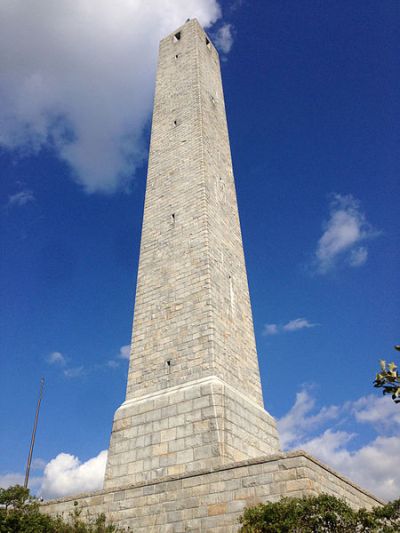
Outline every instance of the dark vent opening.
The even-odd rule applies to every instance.
[[[211,44],[208,38],[206,36],[206,40],[205,43],[206,41],[206,45],[210,50],[211,48]]]
[[[174,126],[177,126],[177,120],[174,120]]]
[[[176,42],[180,40],[181,38],[181,32],[177,32],[174,36],[174,42]]]

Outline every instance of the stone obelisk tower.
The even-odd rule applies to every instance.
[[[277,452],[279,445],[274,419],[264,410],[233,174],[218,54],[197,21],[193,19],[161,41],[159,55],[152,129],[129,374],[125,401],[115,414],[105,481],[105,489],[216,466],[231,462]]]
[[[264,410],[263,405],[229,145],[219,65],[217,52],[197,22],[193,19],[161,41],[154,109],[146,196],[137,288],[130,366],[126,399],[115,415],[103,490],[46,502],[41,506],[42,512],[68,517],[77,504],[85,517],[95,517],[102,512],[117,525],[139,533],[206,532],[234,533],[240,528],[238,518],[246,506],[283,497],[314,495],[324,493],[339,495],[356,508],[381,504],[376,498],[302,451],[281,452],[273,418]]]

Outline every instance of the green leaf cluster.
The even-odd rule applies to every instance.
[[[376,374],[376,378],[373,385],[377,388],[383,388],[383,394],[390,394],[392,398],[395,403],[400,403],[400,376],[395,363],[393,362],[387,364],[385,360],[380,360],[381,371]],[[400,345],[396,345],[395,349],[400,352]]]
[[[386,505],[369,511],[362,509],[358,511],[353,510],[345,501],[330,495],[323,494],[319,496],[312,496],[301,498],[285,498],[277,502],[270,502],[246,509],[240,519],[241,525],[240,533],[388,533],[400,532],[400,499]]]
[[[75,501],[74,511],[70,514],[69,518],[66,522],[60,517],[51,517],[40,512],[40,505],[37,499],[29,495],[29,490],[23,487],[17,485],[6,489],[0,488],[0,533],[113,533],[122,532],[122,530],[111,524],[107,524],[105,515],[103,514],[91,519],[83,520],[80,512]]]

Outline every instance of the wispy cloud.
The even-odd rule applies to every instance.
[[[288,323],[282,326],[283,331],[297,331],[303,329],[307,329],[315,327],[317,324],[309,322],[306,318],[298,318],[288,322]]]
[[[351,402],[346,402],[341,405],[330,405],[319,408],[315,399],[307,388],[297,393],[294,405],[278,422],[283,449],[302,448],[369,490],[385,499],[397,498],[400,493],[400,482],[393,461],[400,453],[400,414],[397,406],[389,398],[370,395]],[[362,427],[357,424],[368,424],[377,432],[377,436],[357,447],[353,445]]]
[[[23,485],[24,483],[25,475],[20,472],[14,472],[10,473],[0,474],[0,488],[7,488],[14,485]],[[34,494],[41,485],[42,479],[41,475],[30,475],[29,480],[29,487]],[[31,472],[32,474],[33,466],[32,464]]]
[[[304,388],[296,394],[295,402],[287,414],[278,421],[278,425],[281,441],[283,448],[292,447],[302,441],[309,432],[329,421],[337,419],[340,413],[340,407],[333,405],[316,410],[316,400],[306,388]]]
[[[119,358],[129,360],[130,358],[131,345],[129,344],[127,345],[121,346],[120,351],[118,355]]]
[[[279,325],[271,323],[273,324],[266,324],[264,325],[263,334],[265,336],[275,335],[278,334],[279,330],[278,331],[278,326]]]
[[[114,359],[111,359],[107,361],[106,366],[113,369],[118,368],[120,365],[118,361]]]
[[[48,357],[47,356],[47,361],[50,365],[54,365],[65,366],[66,364],[66,359],[62,353],[57,351],[50,353]]]
[[[16,206],[20,207],[26,205],[26,204],[34,201],[35,199],[33,192],[30,190],[26,189],[21,191],[20,191],[12,195],[9,195],[7,205],[7,207],[11,207]]]
[[[129,343],[128,345],[124,345],[120,347],[119,353],[113,358],[107,361],[106,366],[110,368],[115,369],[119,367],[122,362],[121,360],[128,361],[129,361],[130,357],[131,346]]]
[[[84,366],[78,366],[74,367],[65,368],[63,372],[65,377],[70,378],[79,378],[85,375],[86,373]]]
[[[0,475],[0,487],[3,488],[7,488],[16,484],[23,485],[24,481],[24,475],[21,473],[8,473]]]
[[[363,446],[355,450],[351,450],[347,448],[348,443],[353,439],[354,435],[344,431],[336,431],[326,430],[323,434],[301,445],[302,448],[333,467],[372,492],[387,500],[398,498],[400,493],[400,483],[397,473],[395,458],[400,457],[400,435],[393,437],[380,436]]]
[[[359,245],[369,239],[378,236],[379,232],[376,230],[367,222],[365,214],[361,211],[360,202],[351,195],[346,195],[334,194],[330,204],[330,211],[329,218],[323,226],[323,233],[318,242],[317,248],[315,252],[315,263],[316,269],[319,274],[326,274],[337,266],[340,261],[352,267],[358,267],[362,265],[366,262],[368,255],[368,251],[365,245]]]
[[[362,246],[355,249],[351,250],[348,260],[350,266],[355,267],[357,267],[362,265],[366,262],[368,255],[368,250],[364,247]]]
[[[63,368],[62,372],[65,377],[70,379],[75,378],[79,378],[83,376],[87,373],[83,365],[71,366],[71,360],[64,355],[58,351],[54,351],[47,356],[46,360],[48,364],[56,367]]]
[[[371,395],[367,395],[350,404],[353,416],[358,422],[371,424],[376,430],[380,431],[383,429],[387,432],[389,431],[400,432],[400,410],[398,406],[387,397],[383,396],[378,397]]]
[[[233,45],[233,33],[232,35],[233,28],[232,24],[226,23],[219,28],[214,39],[214,42],[217,48],[221,50],[225,54],[229,53]]]
[[[311,322],[305,318],[296,318],[282,325],[274,323],[266,324],[263,329],[263,335],[265,336],[276,335],[283,332],[291,332],[298,331],[302,329],[307,329],[312,328],[319,325]]]
[[[0,146],[23,153],[36,152],[49,147],[71,168],[71,176],[88,192],[112,192],[119,188],[126,188],[145,155],[143,133],[151,112],[154,88],[154,80],[159,40],[182,24],[189,14],[207,28],[222,16],[218,0],[189,0],[173,2],[158,0],[143,2],[132,0],[84,2],[65,0],[33,0],[29,2],[17,0],[11,2],[0,2],[0,45],[2,64],[0,111]],[[230,30],[226,27],[221,33],[221,42],[226,51],[230,45]]]

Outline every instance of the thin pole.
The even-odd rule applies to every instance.
[[[30,446],[27,463],[24,484],[24,488],[28,488],[29,477],[32,457],[35,441],[36,431],[37,427],[40,408],[42,398],[43,394],[44,384],[44,378],[41,378],[40,385],[40,389],[38,401],[36,411],[35,417]]]

